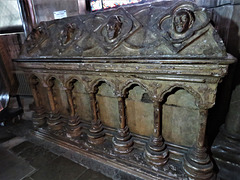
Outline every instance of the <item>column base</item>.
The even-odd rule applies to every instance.
[[[151,137],[149,142],[146,147],[144,154],[144,156],[147,162],[153,165],[157,166],[164,165],[168,160],[168,149],[166,147],[165,142],[164,144],[163,140],[161,136],[159,137]]]
[[[62,129],[63,125],[62,121],[61,120],[61,115],[58,113],[50,113],[49,115],[49,119],[47,120],[48,128],[53,131],[56,131]]]
[[[199,148],[195,147],[191,149],[190,149],[186,155],[185,153],[183,168],[185,172],[190,178],[202,180],[203,179],[213,179],[214,177],[213,168],[213,164],[210,159],[208,154],[206,153],[206,149],[204,148]]]
[[[96,121],[98,122],[92,122],[92,126],[89,130],[89,132],[87,136],[88,136],[88,142],[91,144],[99,144],[103,143],[105,134],[103,131],[103,129],[102,124],[100,120]]]
[[[33,121],[34,128],[36,128],[36,129],[40,127],[41,127],[46,124],[46,116],[45,111],[43,107],[39,107],[35,109],[32,117]]]
[[[124,154],[131,152],[133,149],[133,141],[131,136],[129,132],[129,128],[127,126],[123,129],[119,129],[118,132],[118,133],[114,138],[113,136],[112,143],[113,141],[114,151],[115,151],[119,153]]]
[[[66,136],[69,138],[73,138],[79,136],[81,133],[80,118],[78,116],[74,116],[70,118],[68,123]]]

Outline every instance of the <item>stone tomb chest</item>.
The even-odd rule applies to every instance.
[[[33,116],[33,122],[36,128],[35,135],[58,144],[63,147],[71,149],[93,161],[92,167],[102,172],[104,166],[95,167],[97,162],[114,169],[119,173],[125,172],[141,179],[182,179],[186,178],[205,179],[214,178],[213,165],[206,151],[204,142],[208,111],[214,104],[218,82],[226,75],[229,64],[235,61],[233,57],[226,53],[223,43],[210,22],[207,12],[191,3],[165,4],[155,3],[138,6],[126,7],[41,23],[28,37],[23,47],[21,56],[15,61],[16,65],[24,71],[28,78],[31,86],[35,102],[35,112]],[[108,175],[113,177],[115,171],[109,171]]]

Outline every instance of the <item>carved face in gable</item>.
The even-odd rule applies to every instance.
[[[92,37],[96,40],[99,45],[99,47],[103,49],[104,53],[109,53],[117,47],[124,41],[128,38],[136,31],[141,27],[140,23],[130,14],[125,9],[121,8],[120,8],[115,11],[109,11],[103,12],[105,13],[100,12],[94,15],[90,18],[84,21],[84,25],[85,24],[88,31],[91,32]]]
[[[167,41],[172,49],[177,53],[195,41],[201,36],[208,31],[209,27],[208,25],[210,20],[207,13],[204,9],[199,8],[193,4],[192,3],[188,3],[184,4],[180,3],[176,8],[170,9],[168,14],[163,15],[159,15],[159,21],[153,27],[164,39],[162,40],[167,40]]]
[[[120,34],[122,25],[121,18],[120,20],[119,16],[111,16],[109,19],[109,20],[106,27],[107,29],[107,36],[109,40],[113,40],[114,39]]]
[[[31,41],[36,43],[41,39],[43,34],[43,30],[42,27],[38,26],[40,27],[36,27],[38,28],[32,30],[32,32],[28,35],[27,40],[27,41]]]
[[[39,48],[41,48],[42,44],[47,41],[48,41],[47,25],[43,22],[39,24],[39,26],[32,30],[32,31],[28,36],[26,39],[26,45],[28,54],[29,53],[31,53],[39,51]]]
[[[60,40],[63,45],[65,45],[72,41],[73,41],[74,32],[76,31],[76,24],[74,23],[71,23],[67,24],[67,25],[64,30],[61,31],[61,33]]]
[[[178,11],[174,14],[173,23],[174,28],[175,32],[180,34],[184,33],[189,29],[190,29],[193,23],[193,17],[191,13],[189,11],[185,10],[180,10]]]

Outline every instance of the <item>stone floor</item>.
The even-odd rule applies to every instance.
[[[3,180],[61,180],[109,180],[111,179],[98,172],[89,169],[62,156],[58,153],[54,153],[40,145],[30,142],[26,138],[18,136],[18,133],[12,133],[12,130],[16,130],[19,125],[15,124],[10,126],[4,126],[0,127],[0,166],[1,164],[0,173],[0,179]],[[18,131],[21,133],[21,130]]]

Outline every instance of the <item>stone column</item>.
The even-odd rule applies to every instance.
[[[76,115],[74,106],[72,92],[73,88],[73,84],[71,83],[69,83],[69,86],[68,86],[66,91],[68,102],[70,109],[70,119],[68,120],[67,133],[67,137],[69,137],[70,138],[79,136],[81,133],[80,120],[79,116]]]
[[[213,176],[213,164],[210,159],[209,155],[206,153],[206,149],[204,145],[206,128],[207,118],[208,114],[208,110],[204,109],[200,109],[199,112],[200,127],[199,129],[197,141],[196,145],[187,152],[184,157],[184,162],[183,166],[184,170],[187,174],[189,176],[194,179],[211,179]]]
[[[38,81],[40,80],[35,77],[30,79],[30,83],[32,91],[33,97],[34,97],[35,107],[33,115],[33,123],[35,128],[41,127],[42,126],[46,123],[45,114],[45,110],[42,105],[41,98],[40,94],[39,96],[39,91],[37,87],[38,86],[40,82]]]
[[[133,141],[129,131],[128,125],[127,127],[126,122],[126,118],[127,120],[126,111],[125,98],[123,97],[118,97],[118,106],[119,114],[120,124],[120,128],[118,129],[118,133],[117,135],[113,137],[113,140],[114,150],[119,153],[123,153],[123,154],[131,152],[133,148]]]
[[[145,158],[150,164],[157,165],[164,165],[168,160],[168,149],[167,149],[161,134],[161,129],[162,129],[161,125],[162,107],[161,103],[158,102],[160,101],[154,100],[153,104],[154,108],[154,130],[153,134],[148,143],[145,150],[144,154]]]
[[[96,99],[96,94],[94,93],[90,93],[90,99],[93,115],[94,118],[91,123],[91,128],[89,129],[88,138],[88,142],[92,144],[101,144],[104,140],[105,133],[104,135],[102,124],[99,118],[99,112],[98,103]]]
[[[57,109],[56,110],[56,105],[54,99],[53,93],[53,89],[52,89],[54,85],[54,83],[52,79],[48,81],[47,86],[48,97],[51,109],[51,111],[49,115],[49,118],[47,122],[48,126],[50,130],[60,130],[62,127],[61,117]]]

